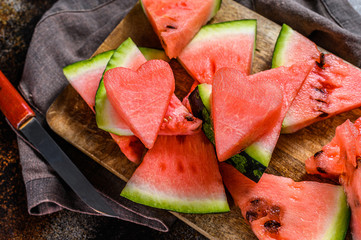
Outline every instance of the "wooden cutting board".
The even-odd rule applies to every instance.
[[[73,88],[69,85],[58,97],[48,110],[47,117],[48,124],[58,134],[120,178],[126,181],[130,178],[137,166],[126,159],[112,139],[109,134],[97,128],[94,115],[90,109]],[[334,135],[335,128],[347,119],[354,121],[361,115],[360,108],[352,111],[312,125],[294,134],[281,136],[273,155],[268,172],[274,174],[289,177],[297,181],[304,180],[326,181],[318,177],[305,175],[304,160],[321,149],[321,147],[330,141]],[[270,68],[273,50],[281,27],[273,22],[231,0],[223,0],[221,9],[211,22],[219,22],[242,19],[257,19],[257,40],[252,72],[255,73]],[[231,212],[221,214],[190,214],[172,213],[210,239],[241,239],[250,240],[256,238],[242,217],[239,209],[230,201]],[[137,4],[108,37],[94,54],[117,48],[126,38],[131,37],[138,46],[160,48],[159,40],[154,33],[139,4]],[[185,96],[194,81],[174,59],[171,64],[175,74],[177,90],[176,95],[181,98]]]

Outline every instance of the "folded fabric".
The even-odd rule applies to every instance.
[[[47,110],[53,101],[68,83],[62,72],[62,68],[67,65],[90,57],[108,35],[135,4],[137,0],[85,0],[81,1],[59,0],[43,17],[37,25],[28,52],[22,79],[19,86],[19,90],[36,111],[46,128],[44,117]],[[237,1],[278,23],[286,23],[296,30],[308,36],[319,45],[360,67],[361,63],[361,17],[346,0],[325,0],[315,1],[299,0],[295,1],[263,0],[239,0]],[[29,145],[18,137],[21,166],[27,194],[29,213],[35,215],[47,214],[64,209],[96,215],[96,213],[83,203]],[[55,136],[62,147],[100,192],[107,198],[109,203],[117,213],[117,218],[148,226],[161,231],[168,231],[170,226],[175,219],[172,215],[165,211],[151,208],[133,203],[119,196],[119,191],[115,191],[123,188],[125,183],[90,159],[78,152],[63,140]]]

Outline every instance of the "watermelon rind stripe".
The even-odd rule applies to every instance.
[[[289,41],[294,31],[292,28],[285,24],[284,23],[277,39],[273,54],[272,61],[272,68],[280,67],[281,66],[285,65],[286,61],[285,58],[287,54],[287,46],[289,45]]]
[[[114,118],[109,118],[107,112],[114,111],[108,99],[105,88],[104,83],[102,78],[99,85],[96,95],[95,105],[96,117],[96,121],[99,128],[104,130],[118,135],[125,136],[134,135],[129,128],[122,129],[117,126],[117,122]],[[115,50],[106,67],[105,72],[116,67],[127,67],[128,65],[136,55],[141,54],[138,48],[132,40],[128,38]]]
[[[250,179],[255,182],[258,182],[266,170],[271,158],[271,154],[264,148],[254,146],[242,152],[231,157],[231,158],[225,161],[235,167],[237,170]],[[198,118],[202,119],[203,122],[202,129],[205,134],[210,141],[215,145],[213,128],[209,110],[207,110],[206,105],[210,105],[210,100],[209,96],[212,90],[212,85],[204,83],[197,86],[194,90],[189,96],[189,100],[192,110],[193,115]]]
[[[345,239],[347,232],[349,224],[350,218],[351,213],[347,203],[347,199],[342,187],[340,185],[339,190],[339,197],[337,201],[338,205],[335,209],[335,214],[329,224],[329,226],[322,238],[322,239],[327,240],[340,240]]]
[[[63,68],[63,72],[65,76],[70,83],[72,83],[72,80],[87,73],[89,71],[93,69],[98,67],[102,67],[106,66],[107,63],[114,52],[114,50],[110,50],[99,54],[89,59],[84,60],[73,63]]]
[[[163,50],[156,49],[152,48],[143,47],[139,47],[139,49],[143,55],[146,59],[147,61],[149,60],[158,59],[163,60],[167,62],[171,61],[170,60]]]
[[[158,208],[184,213],[215,213],[226,212],[230,211],[225,195],[220,197],[219,199],[206,198],[196,199],[190,199],[186,197],[176,197],[175,194],[168,194],[156,191],[150,191],[148,186],[143,186],[140,184],[134,185],[130,180],[122,191],[120,195],[134,202],[152,207]]]
[[[241,33],[246,34],[252,34],[256,36],[257,23],[257,19],[243,19],[241,20],[230,21],[224,22],[216,23],[203,26],[188,45],[190,47],[193,45],[198,45],[200,41],[205,41],[216,38],[217,39]]]
[[[212,8],[211,14],[208,20],[208,21],[214,17],[217,13],[221,6],[222,2],[222,0],[215,0],[213,6],[213,10]]]

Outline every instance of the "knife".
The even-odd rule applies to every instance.
[[[116,216],[115,212],[109,207],[104,198],[95,189],[80,171],[56,143],[41,125],[37,119],[34,112],[21,96],[2,72],[0,70],[0,109],[13,127],[22,133],[28,141],[36,147],[47,162],[80,198],[89,206],[94,210],[105,215]]]

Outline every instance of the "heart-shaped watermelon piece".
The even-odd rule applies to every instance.
[[[104,83],[110,102],[135,135],[139,138],[148,149],[152,148],[156,139],[165,114],[167,110],[169,103],[175,88],[175,83],[173,73],[168,63],[162,60],[150,60],[140,66],[138,70],[134,71],[129,69],[120,67],[109,70],[104,74]]]
[[[213,81],[212,99],[211,108],[217,154],[219,161],[224,161],[247,147],[272,128],[273,128],[281,112],[283,96],[281,90],[273,84],[260,81],[250,82],[242,72],[231,68],[223,68],[216,72]]]

